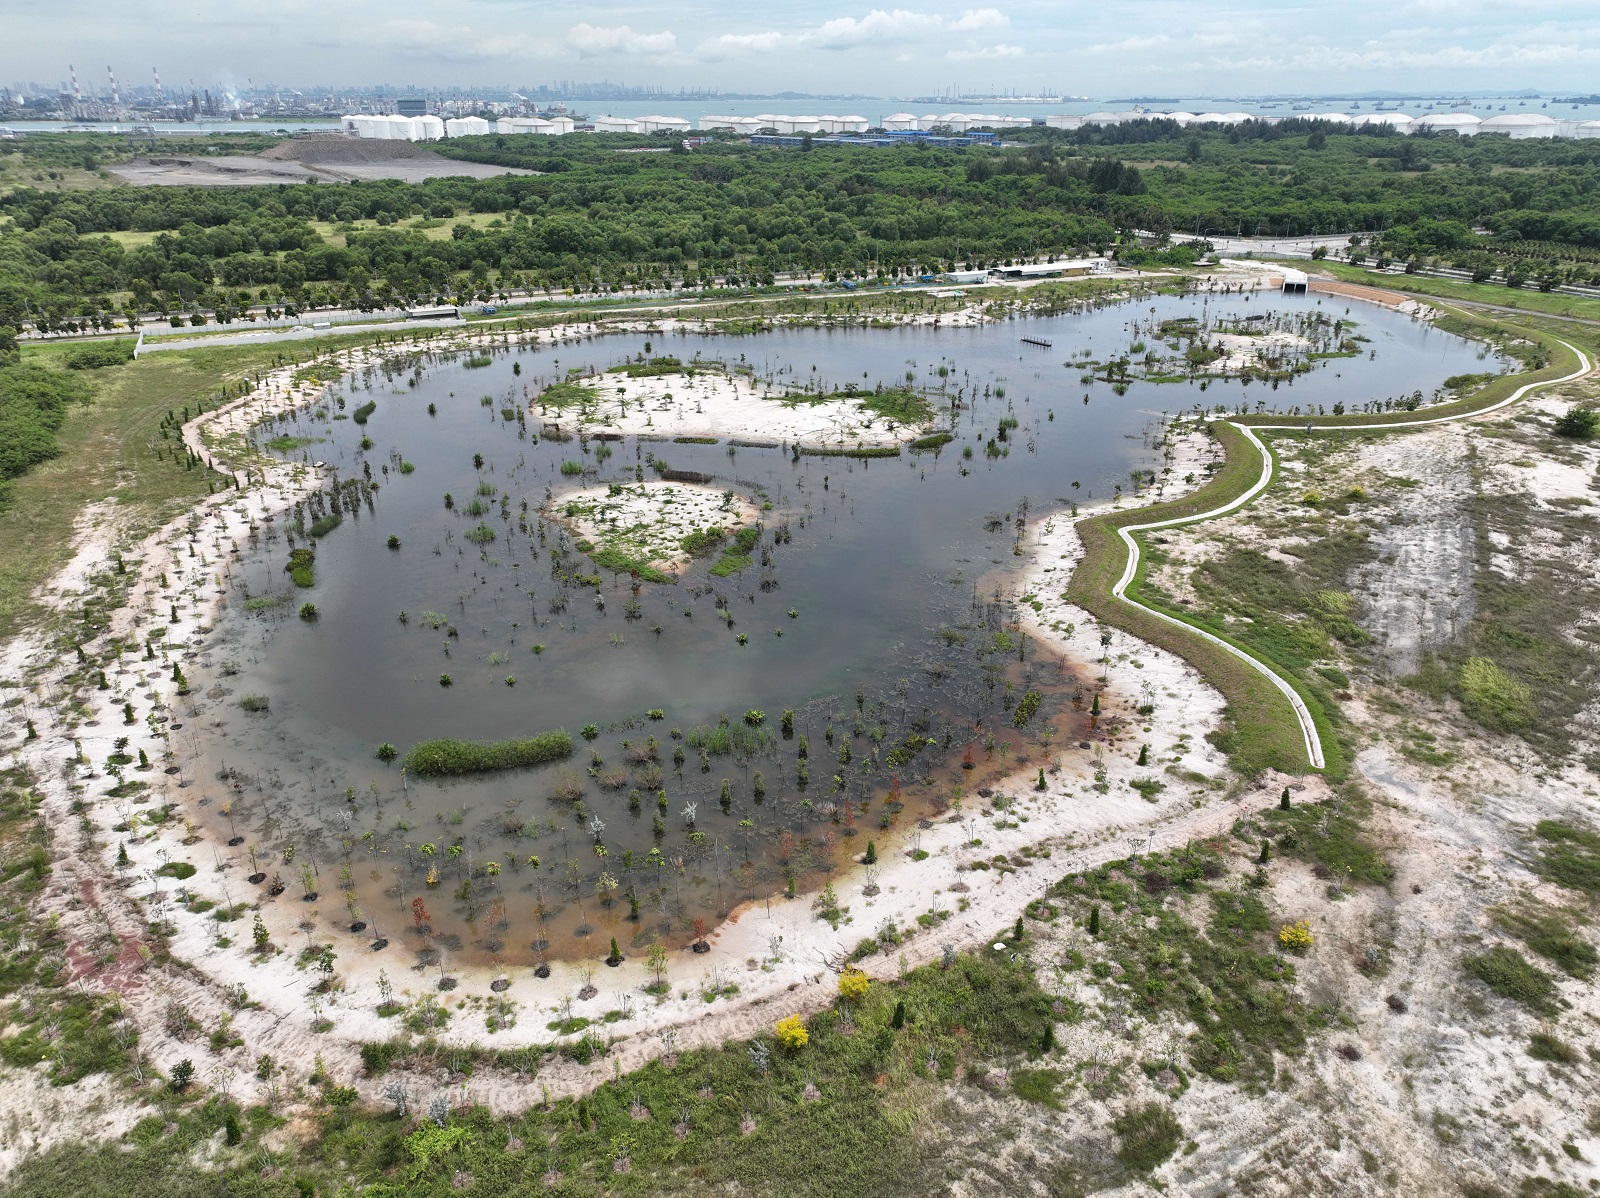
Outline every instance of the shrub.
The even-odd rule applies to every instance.
[[[570,477],[580,476],[583,472],[583,467],[581,463],[571,460],[567,460],[562,463],[560,468],[562,475]]]
[[[410,772],[419,776],[450,776],[540,765],[570,757],[573,750],[573,739],[563,730],[554,730],[531,737],[492,741],[470,741],[451,738],[442,738],[420,742],[407,753],[406,764]]]
[[[864,998],[870,987],[870,979],[865,972],[853,966],[847,966],[839,976],[837,986],[839,996],[847,1001],[856,1002]]]
[[[1536,1059],[1554,1063],[1571,1065],[1577,1063],[1579,1056],[1572,1046],[1554,1036],[1541,1032],[1532,1035],[1528,1049],[1528,1055]]]
[[[1308,921],[1303,920],[1283,925],[1278,932],[1279,944],[1291,951],[1303,951],[1312,945],[1313,938]]]
[[[263,694],[251,694],[240,697],[239,704],[240,708],[250,713],[262,713],[268,711],[270,707],[269,697]]]
[[[1117,1159],[1126,1169],[1136,1172],[1149,1172],[1170,1158],[1176,1150],[1182,1138],[1182,1129],[1168,1108],[1158,1103],[1152,1103],[1126,1112],[1112,1122],[1118,1138]]]
[[[791,1051],[797,1051],[806,1046],[809,1040],[809,1034],[799,1014],[792,1014],[777,1021],[775,1028],[775,1036],[780,1046]]]
[[[195,1067],[190,1059],[185,1059],[178,1062],[173,1068],[169,1084],[171,1089],[177,1093],[181,1093],[188,1089],[192,1083],[195,1075]]]
[[[195,875],[197,871],[195,866],[187,862],[171,861],[160,867],[156,872],[160,876],[168,877],[178,880],[185,880]]]
[[[308,548],[296,548],[290,552],[285,570],[290,573],[293,582],[297,587],[308,588],[314,584],[314,566],[315,554],[313,550]]]
[[[298,611],[299,617],[304,621],[311,622],[316,620],[319,615],[319,611],[316,605],[310,602],[305,602],[300,607]]]
[[[95,369],[125,364],[133,359],[135,339],[118,339],[111,341],[84,345],[69,351],[64,358],[64,365],[71,370]]]
[[[1558,419],[1555,425],[1555,431],[1558,435],[1575,439],[1591,439],[1600,433],[1600,410],[1591,404],[1580,403],[1570,409]]]
[[[376,401],[368,401],[355,409],[352,414],[352,420],[359,425],[365,425],[377,406]]]
[[[330,513],[314,521],[310,526],[309,533],[314,538],[321,538],[337,528],[342,522],[343,516],[338,513]]]

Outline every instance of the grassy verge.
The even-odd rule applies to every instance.
[[[219,385],[276,364],[280,349],[264,347],[178,350],[93,372],[98,394],[90,405],[71,408],[57,436],[60,455],[35,467],[10,485],[10,501],[0,513],[0,640],[12,636],[39,611],[32,594],[72,556],[75,524],[89,505],[110,501],[129,535],[142,536],[207,494],[218,478],[200,466],[190,467],[181,451],[174,456],[175,439],[162,439],[161,422],[169,411],[215,402]],[[59,355],[57,345],[37,352],[30,345],[24,361],[47,361]]]
[[[1314,263],[1316,269],[1325,270],[1344,282],[1411,294],[1514,308],[1551,315],[1584,319],[1600,319],[1600,299],[1527,290],[1487,283],[1480,284],[1412,275],[1392,275],[1329,261]],[[1283,260],[1288,264],[1303,270],[1306,265],[1304,260]]]
[[[1286,697],[1253,667],[1217,645],[1114,598],[1110,592],[1127,565],[1127,550],[1117,531],[1124,526],[1194,516],[1239,498],[1260,476],[1260,458],[1243,433],[1219,422],[1211,427],[1227,454],[1223,467],[1205,487],[1176,501],[1090,517],[1077,525],[1086,551],[1068,586],[1067,597],[1105,623],[1180,656],[1201,671],[1226,699],[1229,726],[1224,745],[1236,767],[1249,774],[1268,768],[1300,773],[1309,768],[1298,718]],[[1331,736],[1325,736],[1324,749],[1330,774],[1336,772],[1337,747]],[[1138,600],[1144,562],[1127,594]],[[1314,698],[1301,694],[1316,718],[1321,714]],[[1192,624],[1188,617],[1174,611],[1173,617]],[[1327,722],[1319,718],[1319,733]]]

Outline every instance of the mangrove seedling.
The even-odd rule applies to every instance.
[[[864,864],[868,865],[877,864],[878,856],[874,841],[869,839],[863,860]]]
[[[607,965],[613,967],[619,966],[624,959],[620,951],[617,940],[613,937],[610,941],[610,952],[606,960]]]
[[[393,762],[398,755],[396,747],[391,742],[383,742],[377,748],[374,754],[375,758],[386,764]]]
[[[439,677],[439,686],[447,688],[453,686],[453,680],[450,674],[446,673],[441,673]]]

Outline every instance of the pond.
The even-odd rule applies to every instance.
[[[1254,399],[1284,411],[1434,392],[1445,377],[1500,369],[1479,346],[1378,308],[1310,298],[1159,296],[1078,313],[962,328],[784,329],[750,336],[628,333],[549,347],[401,362],[342,380],[319,405],[258,428],[255,441],[289,458],[327,461],[345,481],[342,504],[321,497],[258,528],[198,673],[186,744],[201,755],[205,818],[252,856],[257,885],[426,961],[575,959],[694,941],[743,901],[816,890],[867,851],[915,852],[916,829],[1010,773],[1084,750],[1095,681],[1024,636],[1005,581],[1023,565],[1027,521],[1149,484],[1161,468],[1161,413]],[[645,354],[736,364],[784,385],[923,387],[954,439],[939,449],[876,459],[800,456],[785,448],[549,437],[529,399],[574,368],[601,369]],[[700,560],[669,586],[594,567],[542,508],[573,487],[655,477],[654,464],[705,475],[761,511],[761,538],[747,565],[718,578]],[[1274,328],[1308,327],[1307,316],[1346,322],[1335,339],[1364,338],[1348,357],[1315,358],[1279,386],[1215,376],[1164,384],[1103,367],[1162,335],[1181,352],[1174,320],[1241,329],[1257,314]],[[406,749],[427,738],[501,739],[565,728],[574,750],[564,762],[440,782],[401,774]],[[312,549],[315,562],[296,580],[286,571],[292,548]]]

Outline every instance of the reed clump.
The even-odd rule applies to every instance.
[[[410,773],[420,776],[450,776],[535,766],[569,758],[573,750],[573,738],[564,730],[557,729],[526,738],[515,738],[493,741],[475,741],[452,738],[440,738],[419,742],[407,753],[406,766]]]

